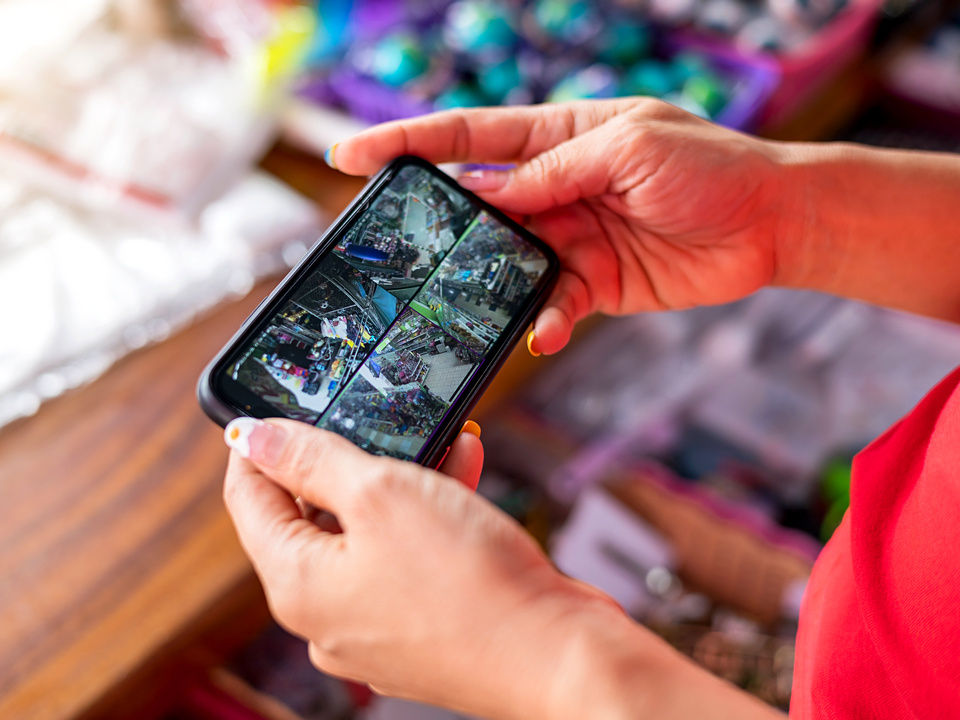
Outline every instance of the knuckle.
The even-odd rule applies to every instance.
[[[660,99],[643,97],[637,98],[635,104],[629,113],[622,117],[627,123],[635,128],[648,127],[650,123],[678,123],[692,121],[700,122],[700,119],[681,109],[672,104]]]
[[[649,145],[655,138],[657,130],[648,124],[649,117],[639,122],[622,126],[618,134],[623,147],[635,150]]]
[[[389,477],[382,468],[378,467],[354,479],[353,494],[354,500],[361,504],[366,504],[377,499],[386,489],[389,483]]]
[[[634,109],[636,113],[649,119],[657,119],[676,114],[677,110],[674,106],[658,98],[650,97],[638,97]]]
[[[288,443],[284,450],[283,465],[290,474],[304,478],[309,477],[315,467],[323,465],[324,450],[322,444],[301,441]]]
[[[552,147],[537,156],[530,161],[531,171],[539,183],[546,187],[550,187],[556,184],[561,178],[562,169],[563,165],[560,153],[556,147]]]
[[[454,159],[462,160],[467,158],[469,154],[470,144],[470,126],[469,117],[466,111],[462,107],[451,111],[450,119],[456,130],[453,136],[454,140],[453,147],[451,153]]]
[[[352,497],[354,505],[365,513],[375,514],[384,511],[390,504],[388,497],[396,490],[398,483],[397,470],[392,462],[383,458],[379,458],[372,462],[366,472],[354,479]]]

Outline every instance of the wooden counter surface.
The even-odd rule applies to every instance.
[[[125,357],[97,381],[44,404],[36,415],[0,429],[0,718],[12,720],[49,720],[87,716],[147,717],[162,708],[163,702],[143,703],[144,694],[157,687],[152,672],[161,672],[164,659],[185,650],[190,642],[222,626],[263,615],[263,601],[253,573],[239,546],[221,500],[221,482],[227,454],[219,430],[198,408],[193,389],[200,371],[273,284],[263,283],[244,299],[226,303],[170,339]],[[263,165],[315,199],[328,213],[337,213],[363,183],[336,174],[314,158],[280,148],[270,154]],[[130,714],[135,704],[150,706]]]

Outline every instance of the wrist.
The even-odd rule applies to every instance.
[[[640,717],[658,717],[657,709],[665,707],[676,677],[676,666],[685,661],[674,649],[631,619],[611,599],[591,588],[570,581],[575,587],[572,604],[552,627],[552,632],[559,640],[538,716],[552,720],[578,720],[587,716],[599,720],[617,720]]]
[[[955,242],[956,198],[960,192],[960,160],[947,154],[879,149],[844,143],[815,144],[779,143],[772,145],[780,179],[780,220],[774,239],[775,269],[772,284],[814,290],[954,321],[960,319],[960,299],[956,279],[960,264],[960,246]]]
[[[632,720],[639,717],[670,719],[702,718],[712,720],[783,720],[783,715],[764,703],[705,671],[650,631],[635,622],[609,599],[591,588],[570,581],[579,592],[579,597],[552,626],[553,634],[561,639],[558,644],[545,643],[545,647],[560,648],[544,666],[549,672],[540,704],[519,716],[544,718],[548,720]]]
[[[838,226],[842,219],[843,200],[848,197],[841,187],[844,181],[842,165],[852,146],[805,143],[774,143],[774,152],[778,169],[780,198],[779,219],[774,239],[775,266],[771,285],[803,289],[826,289],[835,283],[830,277],[842,263],[843,249],[839,240],[845,235]]]

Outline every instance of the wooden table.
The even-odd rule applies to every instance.
[[[174,657],[182,672],[185,656],[204,664],[251,635],[266,617],[262,594],[222,505],[221,482],[226,456],[220,430],[202,414],[193,393],[201,369],[274,283],[263,283],[243,300],[228,303],[168,340],[128,356],[93,383],[45,404],[34,417],[17,421],[0,432],[0,718],[22,720],[107,716],[147,718],[159,713],[170,696],[164,681]],[[311,157],[278,147],[263,164],[335,214],[354,194],[363,182],[338,175]],[[197,653],[198,643],[212,652]]]

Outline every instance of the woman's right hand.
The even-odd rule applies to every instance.
[[[619,314],[716,304],[738,299],[778,279],[778,245],[789,242],[796,229],[788,225],[804,215],[789,206],[794,199],[785,177],[786,146],[753,138],[709,123],[661,101],[645,97],[539,106],[456,110],[375,126],[333,147],[327,157],[331,165],[348,174],[371,174],[397,155],[412,154],[436,162],[517,163],[516,168],[465,174],[459,182],[506,212],[522,217],[527,225],[557,251],[563,266],[557,288],[534,324],[533,352],[554,353],[566,345],[575,323],[591,312]]]

